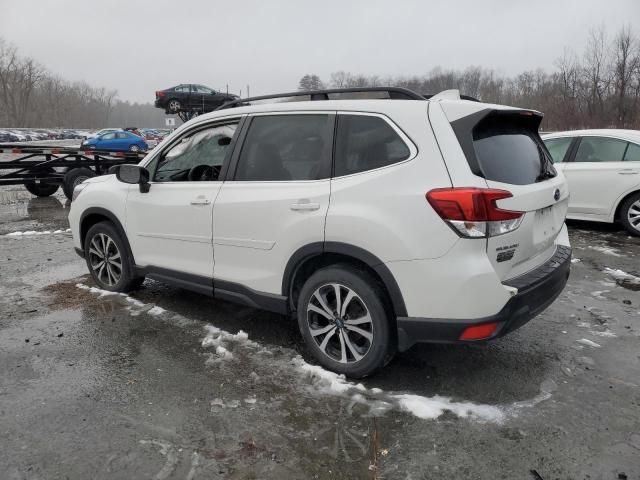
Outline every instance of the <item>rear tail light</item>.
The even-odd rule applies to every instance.
[[[157,91],[155,92],[156,94],[156,98],[160,98],[165,96],[165,92],[161,91]]]
[[[495,236],[510,232],[518,228],[523,220],[524,212],[499,209],[496,204],[497,200],[513,197],[511,193],[505,190],[466,187],[462,188],[446,188],[430,190],[426,195],[426,199],[442,219],[446,222],[462,237],[483,238]]]
[[[498,322],[492,322],[484,324],[467,327],[462,333],[459,339],[468,341],[473,340],[481,340],[490,338],[496,331],[498,326]]]

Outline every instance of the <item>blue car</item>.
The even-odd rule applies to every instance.
[[[148,149],[148,145],[144,139],[130,132],[122,130],[124,131],[115,131],[107,132],[96,137],[90,138],[86,140],[82,143],[82,148],[86,148],[100,150],[129,151],[134,152],[145,151]]]

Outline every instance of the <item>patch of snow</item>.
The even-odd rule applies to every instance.
[[[463,418],[468,417],[486,421],[499,422],[504,419],[504,414],[498,407],[487,405],[481,405],[468,402],[455,402],[448,398],[437,395],[432,397],[426,397],[415,395],[404,394],[391,396],[397,400],[401,409],[408,412],[421,419],[436,419],[446,411],[449,411]]]
[[[618,336],[614,333],[608,330],[604,331],[595,331],[591,330],[590,333],[597,336],[604,337],[609,337],[613,338]]]
[[[501,422],[504,418],[504,414],[500,407],[477,404],[470,402],[457,402],[447,397],[440,396],[426,397],[420,395],[387,393],[378,388],[368,389],[363,385],[348,381],[345,376],[331,372],[319,366],[309,364],[299,357],[295,357],[293,361],[294,366],[307,378],[311,381],[311,389],[320,394],[344,396],[349,392],[358,391],[349,397],[356,402],[368,404],[372,410],[385,410],[394,406],[399,410],[410,413],[419,418],[426,419],[436,419],[447,410],[461,417],[470,418],[483,421]],[[376,395],[385,399],[376,401],[367,400],[367,395]]]
[[[150,309],[149,309],[147,313],[154,316],[161,315],[167,311],[163,308],[158,306],[155,306]]]
[[[216,353],[221,359],[226,360],[230,360],[233,358],[233,354],[224,347],[222,345],[218,345],[216,348]]]
[[[598,251],[605,254],[617,257],[621,257],[624,255],[621,255],[617,249],[611,247],[595,246],[590,246],[587,248]]]
[[[11,232],[2,236],[9,237],[19,237],[39,235],[46,235],[66,233],[72,232],[70,228],[69,228],[65,230],[59,230],[51,231],[47,230],[43,231],[36,231],[32,230],[26,231],[19,231]]]
[[[591,295],[599,299],[603,299],[606,298],[602,296],[602,294],[611,292],[608,290],[603,290],[601,291],[597,291],[591,292]]]
[[[582,261],[578,258],[575,258],[575,257],[571,259],[571,263],[578,263]]]
[[[576,342],[584,345],[596,348],[600,348],[602,346],[597,343],[585,338],[581,338],[583,339],[576,340]]]
[[[244,402],[248,404],[255,404],[257,401],[258,400],[254,397],[249,397],[244,399]]]
[[[640,285],[640,277],[627,273],[619,269],[612,269],[605,266],[604,272],[611,276],[616,280],[636,285]]]

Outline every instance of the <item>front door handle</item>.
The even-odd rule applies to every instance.
[[[631,169],[626,169],[619,171],[618,174],[623,175],[636,175],[640,173],[640,171]]]
[[[199,196],[194,199],[191,200],[190,204],[193,205],[206,205],[210,204],[210,200],[203,196]]]
[[[321,207],[319,203],[304,202],[298,202],[300,203],[295,203],[290,206],[290,209],[294,211],[312,211],[317,210]]]

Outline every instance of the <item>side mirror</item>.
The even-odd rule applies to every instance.
[[[115,170],[116,178],[123,183],[132,184],[138,184],[141,193],[146,193],[149,191],[150,187],[149,181],[150,177],[148,170],[146,168],[136,165],[124,164],[116,167]]]

